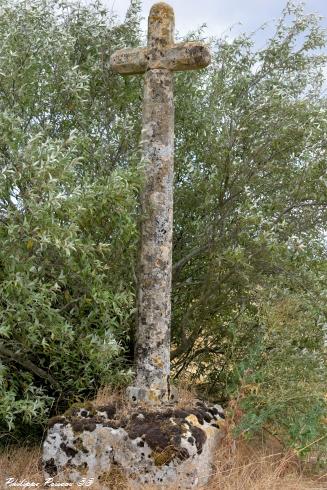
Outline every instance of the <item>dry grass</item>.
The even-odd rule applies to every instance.
[[[98,392],[96,396],[91,402],[98,406],[112,404],[116,405],[116,410],[120,417],[127,416],[129,415],[131,410],[135,407],[128,398],[126,394],[126,390],[113,390],[108,386],[103,386]],[[193,404],[197,397],[195,391],[189,388],[187,389],[180,387],[174,388],[175,399],[178,401],[174,405],[175,408],[184,408]],[[149,407],[146,403],[138,402],[138,407],[143,408],[148,411]]]
[[[261,447],[257,445],[238,442],[236,446],[225,442],[217,454],[216,465],[210,485],[202,486],[202,490],[317,490],[327,489],[327,475],[313,477],[305,476],[303,465],[291,452],[285,453],[273,453],[271,446]],[[40,448],[12,448],[7,449],[0,454],[0,481],[1,489],[10,488],[4,484],[7,477],[15,478],[19,481],[25,479],[31,482],[40,483],[37,488],[45,490],[44,483],[39,465]],[[110,490],[127,490],[126,484],[122,486],[117,479],[117,484],[110,484]],[[94,490],[102,490],[106,487],[104,483],[95,483],[88,487]],[[56,477],[55,481],[66,481]],[[68,487],[76,490],[79,486]]]
[[[115,403],[120,406],[123,405],[130,405],[130,402],[126,395],[126,390],[114,390],[109,386],[103,386],[98,392],[96,396],[92,402],[96,405],[105,405],[109,403]],[[194,389],[188,387],[187,389],[181,386],[177,386],[174,390],[175,396],[177,400],[175,407],[181,408],[192,404],[197,397],[196,393]]]
[[[312,466],[306,465],[290,451],[285,452],[277,441],[273,438],[258,439],[249,443],[233,440],[230,429],[233,424],[233,420],[227,420],[222,429],[226,434],[217,453],[215,466],[210,484],[199,487],[204,490],[327,490],[327,473],[319,476],[308,476]],[[24,479],[29,482],[34,482],[40,484],[36,488],[46,490],[40,465],[41,447],[9,447],[0,453],[0,490],[11,488],[23,488],[22,486],[10,487],[5,484],[6,478],[13,478],[20,482]],[[121,416],[130,410],[130,405],[124,392],[113,391],[104,386],[93,401],[97,405],[116,404]],[[132,490],[122,479],[119,473],[110,475],[110,485],[106,486],[106,480],[94,483],[88,487],[83,487],[75,485],[69,488],[76,490],[80,488],[89,488],[93,490],[103,490],[108,487],[112,490]],[[188,389],[178,388],[178,406],[186,406],[192,403],[196,397],[195,393]],[[63,474],[55,478],[55,482],[67,482]],[[144,490],[153,490],[153,487],[143,486]],[[183,482],[179,482],[181,487]],[[176,490],[172,488],[168,490]]]
[[[30,483],[38,483],[39,485],[30,486],[25,488],[36,488],[40,490],[45,490],[50,488],[49,486],[45,487],[42,472],[40,465],[41,449],[40,447],[19,447],[10,447],[0,452],[0,490],[24,488],[22,485],[9,487],[6,483],[6,479],[13,478],[19,483],[24,483],[23,480]],[[90,487],[83,487],[86,488],[90,488],[93,490],[103,490],[103,485],[94,484]],[[68,481],[63,477],[59,477],[54,479],[55,482],[63,482]],[[80,489],[82,486],[73,485],[70,489],[75,490]]]
[[[11,447],[2,451],[0,455],[0,478],[4,481],[1,481],[1,490],[5,487],[5,479],[12,477],[20,480],[24,478],[37,482],[41,482],[42,480],[39,465],[39,457],[40,451],[38,447],[28,448],[20,447],[22,448]]]
[[[270,447],[267,441],[260,447],[259,441],[251,444],[238,441],[236,447],[230,444],[225,444],[220,449],[217,455],[216,464],[216,468],[210,485],[202,487],[208,490],[299,490],[327,489],[327,482],[326,475],[311,477],[307,476],[304,463],[291,451],[285,452],[276,452],[276,447]]]
[[[127,399],[126,397],[125,390],[114,390],[109,386],[105,386],[101,388],[100,388],[96,396],[92,402],[96,405],[100,405],[98,406],[109,404],[107,403],[120,404],[118,405],[127,403]]]

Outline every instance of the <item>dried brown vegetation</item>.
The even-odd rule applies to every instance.
[[[292,451],[280,452],[276,452],[271,449],[278,449],[270,447],[269,443],[261,446],[258,442],[250,444],[239,441],[235,445],[225,444],[220,450],[217,455],[216,469],[212,481],[209,486],[203,487],[209,490],[267,490],[299,490],[320,489],[327,488],[327,480],[324,481],[324,475],[316,476],[309,476],[311,470],[300,459],[296,457]]]
[[[217,454],[216,465],[210,485],[199,487],[205,490],[319,490],[327,489],[327,473],[319,476],[310,476],[310,468],[302,462],[291,452],[276,452],[277,447],[270,443],[264,445],[257,441],[251,444],[240,441],[234,441],[232,445],[227,439]],[[0,456],[1,490],[8,488],[5,484],[6,478],[15,478],[19,481],[26,480],[40,484],[39,489],[45,489],[39,462],[40,454],[40,448],[12,447],[4,450]],[[115,476],[111,481],[109,488],[118,490],[122,488],[120,480]],[[91,484],[91,490],[103,490],[105,482]],[[56,478],[55,481],[65,481],[64,479]],[[73,490],[82,487],[72,486]],[[124,490],[128,490],[125,483]],[[151,486],[146,489],[151,490]]]
[[[327,490],[327,473],[318,473],[313,471],[313,465],[300,459],[293,451],[284,449],[277,439],[266,435],[249,442],[240,439],[236,441],[232,435],[232,429],[235,424],[235,414],[221,422],[221,428],[225,433],[222,444],[217,453],[215,466],[210,484],[198,487],[203,490]],[[24,479],[29,482],[39,483],[38,489],[46,489],[40,465],[41,447],[21,447],[9,446],[0,453],[0,490],[8,488],[5,483],[7,478],[13,478],[20,482]],[[130,411],[130,405],[124,391],[113,390],[109,387],[103,387],[93,401],[95,405],[115,404],[121,415]],[[93,483],[89,488],[93,490],[103,490],[107,488],[111,490],[131,490],[123,478],[118,468],[108,473],[101,481]],[[190,388],[186,389],[178,386],[176,394],[178,401],[177,408],[185,407],[195,401],[196,395]],[[66,482],[63,474],[55,478],[54,482]],[[144,490],[153,490],[152,486],[144,486]],[[82,487],[75,485],[69,488],[75,490]]]
[[[295,453],[289,450],[285,451],[276,439],[267,437],[249,442],[232,439],[231,430],[234,424],[234,419],[227,419],[222,429],[226,433],[223,442],[217,453],[216,462],[210,484],[199,487],[204,490],[320,490],[327,489],[327,473],[313,474],[313,466],[299,459]],[[34,482],[39,484],[38,488],[43,490],[50,487],[45,487],[40,464],[41,447],[20,447],[10,446],[0,452],[0,489],[10,488],[5,483],[7,478],[13,478],[20,482],[24,479],[29,482]],[[98,393],[94,401],[95,405],[116,404],[120,412],[129,411],[129,404],[124,392],[114,391],[107,387],[103,387]],[[95,482],[90,486],[91,490],[103,490],[108,487],[112,490],[134,490],[128,488],[126,482],[122,480],[120,473],[116,471],[108,473],[107,477],[99,482]],[[197,397],[191,390],[178,387],[177,391],[178,407],[189,405]],[[55,478],[54,482],[66,482],[64,475]],[[75,490],[82,487],[77,485],[69,488]],[[144,490],[153,490],[148,485]]]

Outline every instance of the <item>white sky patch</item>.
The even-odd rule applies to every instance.
[[[168,0],[167,2],[174,8],[176,21],[176,31],[180,36],[184,36],[191,31],[195,30],[205,23],[207,26],[207,36],[220,36],[227,31],[230,27],[234,25],[232,32],[238,33],[243,32],[249,33],[256,30],[264,23],[279,17],[286,4],[286,0]],[[323,24],[327,27],[327,0],[306,0],[305,12],[310,13],[317,13],[325,17]],[[105,6],[118,14],[120,20],[123,20],[129,4],[129,0],[103,0]],[[142,5],[142,15],[144,19],[142,26],[145,31],[146,26],[146,21],[149,11],[155,0],[143,0]],[[265,40],[266,36],[260,29],[257,33],[257,40],[260,45],[260,37]]]

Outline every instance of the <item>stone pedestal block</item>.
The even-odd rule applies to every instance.
[[[147,483],[154,488],[171,488],[190,489],[206,483],[212,475],[215,453],[223,432],[218,427],[224,417],[222,408],[218,405],[212,405],[198,401],[184,409],[172,404],[167,404],[157,408],[141,406],[122,407],[112,404],[97,407],[90,403],[71,408],[63,417],[55,417],[49,421],[49,428],[43,447],[42,462],[46,478],[53,477],[57,481],[77,482],[92,478],[106,488],[142,489]]]

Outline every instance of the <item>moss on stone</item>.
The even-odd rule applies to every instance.
[[[96,429],[97,423],[103,427],[109,427],[114,429],[123,428],[124,426],[124,421],[112,420],[108,420],[100,416],[91,416],[87,417],[70,417],[69,422],[71,425],[74,432],[79,433],[86,431],[92,432]]]
[[[189,430],[192,435],[192,441],[196,446],[198,454],[201,454],[205,442],[207,437],[204,430],[186,419],[191,415],[201,426],[206,421],[212,420],[205,410],[191,408],[181,409],[173,409],[169,408],[164,411],[154,412],[150,412],[142,411],[143,418],[140,420],[137,413],[133,414],[126,429],[132,440],[139,437],[153,450],[153,458],[156,466],[161,466],[167,464],[175,458],[183,460],[188,458],[189,454],[186,449],[181,447],[181,437]]]
[[[51,418],[50,418],[48,422],[48,427],[49,429],[53,427],[55,424],[59,423],[65,425],[67,425],[68,422],[64,416],[55,416]]]
[[[113,404],[108,404],[106,405],[102,405],[96,408],[98,412],[103,412],[107,414],[108,419],[112,419],[116,414],[116,412],[117,410],[115,405]]]
[[[185,430],[184,420],[175,421],[171,420],[172,411],[168,410],[167,412],[147,412],[143,411],[144,418],[140,421],[134,413],[126,429],[127,432],[131,439],[142,437],[152,450],[161,452],[171,445],[178,448],[181,442],[181,437]]]
[[[92,402],[88,401],[85,402],[78,402],[73,404],[64,414],[64,416],[69,417],[73,417],[77,416],[80,412],[84,410],[90,413],[91,417],[96,415],[96,409]],[[84,415],[87,416],[87,414]]]

